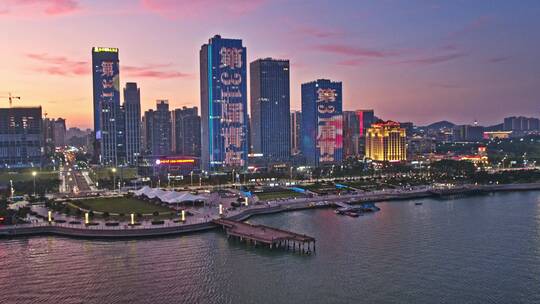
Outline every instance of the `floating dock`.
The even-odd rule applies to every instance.
[[[312,237],[262,225],[257,225],[225,219],[217,219],[212,222],[218,225],[222,226],[226,233],[228,238],[233,237],[237,238],[241,241],[245,241],[249,243],[253,243],[255,246],[259,244],[271,248],[281,248],[301,253],[308,253],[315,252],[316,248],[316,240]]]

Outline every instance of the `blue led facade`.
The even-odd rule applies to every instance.
[[[114,48],[93,47],[92,52],[93,94],[94,128],[96,143],[96,149],[95,153],[100,156],[99,162],[108,165],[117,165],[117,152],[118,138],[123,136],[123,127],[121,123],[123,119],[120,107],[119,72],[119,64],[118,49]]]
[[[308,165],[315,166],[330,164],[337,164],[342,161],[343,147],[342,86],[342,82],[334,82],[324,79],[320,79],[309,83],[302,84],[301,90],[302,98],[302,140],[301,138],[302,152]]]
[[[242,39],[224,39],[216,35],[200,48],[201,112],[201,165],[204,170],[215,171],[246,167],[248,154],[247,101],[246,48],[242,46]]]

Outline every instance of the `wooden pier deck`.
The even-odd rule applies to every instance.
[[[315,238],[309,236],[262,225],[257,225],[225,219],[217,219],[212,222],[218,225],[222,226],[226,232],[228,237],[234,237],[238,238],[242,241],[250,242],[255,245],[259,244],[267,246],[271,248],[282,248],[295,251],[302,253],[310,253],[316,250],[316,242]]]

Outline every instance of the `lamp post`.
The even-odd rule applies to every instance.
[[[33,181],[33,193],[35,197],[36,194],[36,177],[37,173],[36,171],[32,171]]]
[[[113,174],[113,192],[116,191],[116,169],[114,166],[111,170]]]
[[[193,187],[193,171],[190,172],[191,183],[191,187]]]

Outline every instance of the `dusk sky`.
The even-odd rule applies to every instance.
[[[499,123],[508,114],[540,117],[540,1],[428,1],[406,1],[232,0],[224,1],[202,0],[0,0],[0,95],[4,96],[11,92],[23,98],[15,104],[25,106],[42,105],[49,117],[65,117],[69,126],[92,127],[92,101],[91,50],[92,46],[117,47],[120,51],[120,83],[137,82],[141,88],[142,109],[155,108],[155,99],[168,99],[172,107],[199,106],[199,49],[212,35],[219,34],[226,38],[241,38],[247,49],[248,62],[264,56],[291,60],[291,109],[300,109],[300,83],[325,78],[343,82],[344,110],[372,108],[380,118],[424,124],[446,119],[458,123],[471,123],[476,119],[483,125]]]

